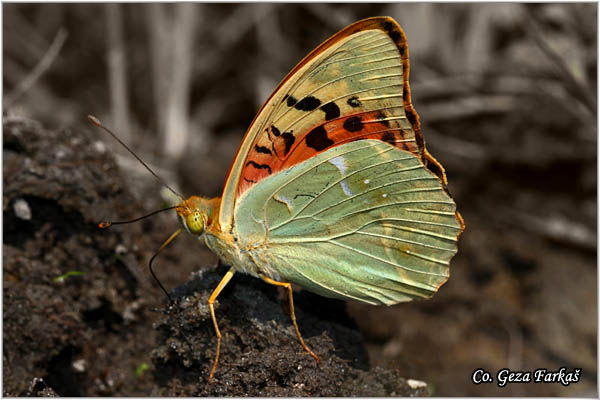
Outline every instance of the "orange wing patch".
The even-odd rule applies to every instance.
[[[413,132],[409,129],[404,129],[395,122],[395,117],[388,117],[385,111],[372,111],[338,118],[322,123],[303,135],[296,136],[289,132],[282,133],[274,125],[267,128],[266,133],[270,143],[264,146],[257,144],[250,150],[247,163],[244,170],[243,179],[249,184],[255,183],[275,172],[295,165],[328,149],[353,141],[367,139],[375,139],[383,141],[414,154],[420,155],[420,151]]]

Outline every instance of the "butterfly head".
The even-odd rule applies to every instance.
[[[184,226],[189,233],[196,236],[201,236],[205,231],[213,222],[213,217],[216,213],[218,205],[217,199],[209,199],[196,196],[192,196],[177,205],[176,210],[181,219]]]

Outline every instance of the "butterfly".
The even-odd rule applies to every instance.
[[[214,310],[216,298],[237,271],[246,273],[287,290],[292,322],[298,339],[303,348],[319,362],[319,357],[305,344],[297,325],[293,302],[292,283],[312,292],[328,297],[377,305],[388,305],[432,296],[449,277],[449,263],[457,251],[457,240],[465,225],[448,191],[444,168],[426,149],[417,114],[412,106],[409,85],[409,57],[406,36],[396,21],[389,17],[372,17],[357,22],[340,31],[311,52],[285,77],[260,110],[247,131],[227,175],[222,197],[210,199],[192,195],[177,205],[176,210],[186,230],[203,241],[230,268],[209,298],[209,307],[217,339],[217,349],[209,380],[213,379],[219,360],[221,336]]]

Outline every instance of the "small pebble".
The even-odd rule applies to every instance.
[[[427,385],[425,382],[413,379],[409,379],[408,378],[407,383],[412,389],[416,389],[426,387]]]
[[[31,210],[27,202],[23,199],[18,198],[15,202],[13,206],[15,215],[20,219],[25,220],[31,220],[32,216]]]
[[[77,360],[72,363],[72,367],[78,372],[84,372],[86,368],[86,360],[84,359],[80,359],[78,360]]]
[[[65,158],[66,154],[66,151],[62,149],[58,149],[55,153],[55,157],[57,160],[61,160]]]
[[[93,143],[93,147],[95,151],[101,154],[105,153],[106,151],[106,145],[101,141],[97,141]]]

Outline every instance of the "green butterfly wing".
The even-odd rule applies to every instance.
[[[252,187],[238,200],[235,211],[234,229],[240,245],[259,268],[276,279],[295,283],[308,290],[328,297],[356,300],[372,304],[390,304],[431,296],[449,278],[449,262],[457,251],[457,237],[462,229],[455,204],[442,185],[439,178],[429,171],[415,155],[378,140],[360,140],[333,148],[292,167],[270,176]]]

